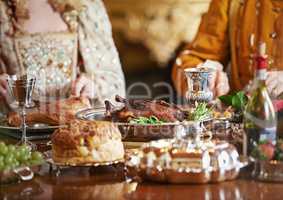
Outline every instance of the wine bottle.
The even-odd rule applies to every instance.
[[[276,136],[277,118],[275,110],[267,89],[266,84],[267,70],[268,62],[266,52],[266,46],[264,42],[259,45],[259,51],[254,61],[256,71],[255,76],[254,82],[252,88],[251,95],[244,111],[244,126],[245,132],[243,154],[251,156],[252,152],[259,143],[264,142],[269,142],[275,145],[276,141]]]

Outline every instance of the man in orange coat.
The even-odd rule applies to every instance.
[[[197,36],[191,44],[187,45],[176,60],[172,74],[174,85],[179,94],[184,96],[187,89],[186,79],[184,73],[184,69],[195,67],[210,60],[208,63],[219,65],[215,67],[216,71],[210,81],[210,87],[213,91],[215,96],[223,95],[229,91],[231,85],[231,90],[240,90],[244,88],[253,77],[254,71],[252,62],[257,49],[258,42],[265,42],[267,45],[267,53],[270,59],[270,68],[268,74],[267,82],[268,88],[272,95],[278,97],[283,91],[283,84],[278,76],[283,75],[279,70],[283,70],[283,62],[280,61],[283,59],[283,1],[271,0],[212,0],[209,10],[203,17]],[[219,67],[221,64],[230,68],[229,79],[225,71],[225,67]]]

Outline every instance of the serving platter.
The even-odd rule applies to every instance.
[[[241,168],[247,166],[248,162],[247,158],[239,155],[235,147],[225,141],[213,140],[202,141],[199,143],[195,143],[195,141],[185,140],[178,140],[163,140],[153,141],[144,145],[140,148],[132,151],[128,153],[125,163],[127,170],[129,176],[135,178],[139,177],[143,180],[165,183],[175,184],[194,183],[192,184],[209,183],[216,183],[236,179],[239,174]]]
[[[56,129],[64,127],[66,125],[51,126],[47,124],[40,123],[36,123],[31,126],[28,126],[27,129],[27,136],[28,140],[35,140],[44,139],[48,139],[50,136]],[[1,117],[0,120],[0,134],[6,135],[14,138],[19,139],[21,138],[21,131],[20,127],[13,127],[8,124],[7,119],[6,117]]]
[[[52,158],[52,151],[47,151],[44,153],[46,160],[46,162],[50,164],[51,165],[62,168],[63,167],[97,167],[108,166],[115,165],[120,163],[124,163],[124,159],[119,159],[111,161],[101,162],[82,163],[79,164],[66,162],[65,163],[59,162],[55,162]]]
[[[95,167],[108,166],[115,165],[120,163],[124,163],[124,159],[115,160],[111,161],[103,162],[84,163],[80,164],[71,163],[65,162],[67,163],[56,162],[51,158],[50,158],[46,160],[48,163],[59,167]]]
[[[124,141],[139,142],[147,142],[153,140],[173,138],[175,137],[182,136],[185,134],[194,132],[200,127],[201,123],[208,123],[213,119],[207,118],[201,122],[197,121],[172,122],[168,123],[156,124],[140,124],[132,123],[118,122],[114,122],[118,127],[121,133],[122,137]],[[77,118],[83,120],[107,120],[105,117],[105,108],[101,108],[99,109],[88,109],[80,111],[76,115]]]

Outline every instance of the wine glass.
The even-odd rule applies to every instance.
[[[29,146],[34,149],[36,146],[32,143],[27,140],[26,133],[27,128],[26,119],[26,109],[30,107],[32,100],[32,96],[36,80],[35,76],[25,75],[20,76],[14,75],[10,76],[8,76],[7,80],[10,92],[11,93],[14,100],[18,102],[18,107],[21,117],[21,130],[22,134],[21,141],[17,144],[21,145],[23,144]]]

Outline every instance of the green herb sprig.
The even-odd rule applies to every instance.
[[[211,117],[212,113],[212,108],[208,108],[206,103],[196,103],[196,106],[194,110],[190,113],[189,114],[189,120],[194,120],[201,121],[206,119],[210,117]]]
[[[161,120],[160,120],[155,116],[151,116],[149,117],[139,117],[131,120],[130,123],[132,124],[136,124],[145,125],[149,124],[153,125],[158,124],[162,124],[165,122]]]

